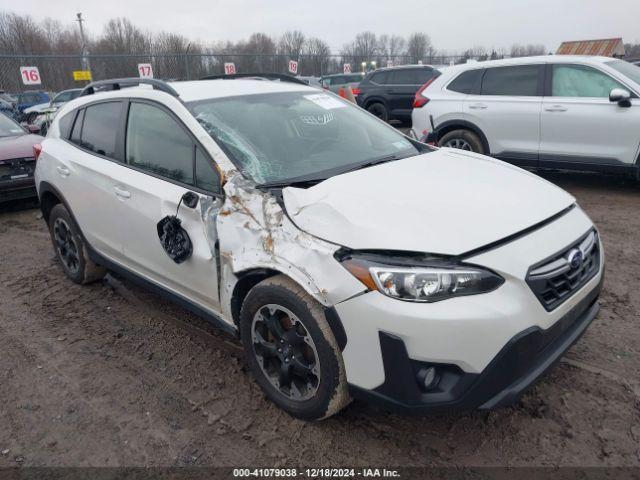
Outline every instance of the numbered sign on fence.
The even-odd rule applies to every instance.
[[[41,85],[41,79],[38,67],[34,66],[20,66],[20,72],[22,80],[25,85]]]
[[[343,73],[346,74],[350,74],[352,70],[351,69],[351,64],[347,63],[343,65]]]
[[[290,60],[288,66],[289,72],[295,75],[297,75],[298,71],[298,62],[293,60]]]
[[[139,64],[138,65],[138,69],[139,77],[142,78],[154,78],[153,75],[152,65],[149,63],[141,63]]]
[[[234,63],[232,62],[228,62],[230,63],[225,63],[224,66],[225,74],[228,75],[232,75],[236,74],[236,68]]]

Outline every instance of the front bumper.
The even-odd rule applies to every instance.
[[[485,267],[501,275],[506,281],[501,287],[489,293],[456,298],[428,304],[398,301],[374,291],[355,296],[334,306],[344,328],[347,340],[343,355],[348,382],[355,397],[366,397],[401,408],[423,410],[476,407],[489,408],[511,402],[562,355],[587,327],[597,312],[597,300],[604,275],[604,252],[597,273],[562,303],[548,312],[526,282],[530,267],[573,244],[593,228],[593,224],[578,206],[547,225],[496,248],[465,258],[465,262]],[[431,366],[437,367],[440,379],[436,390],[423,390],[417,379],[419,370]]]
[[[431,413],[443,410],[490,409],[511,405],[534,383],[559,360],[562,355],[579,339],[596,316],[599,310],[598,298],[603,281],[548,330],[533,327],[521,332],[510,340],[480,374],[464,372],[455,366],[421,362],[410,359],[403,341],[397,337],[383,332],[379,334],[385,377],[385,382],[373,390],[366,390],[350,384],[350,392],[352,396],[391,410],[413,413]],[[438,388],[425,392],[417,380],[418,371],[434,366],[439,373]]]

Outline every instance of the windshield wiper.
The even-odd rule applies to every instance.
[[[281,188],[289,186],[298,186],[302,187],[307,186],[312,186],[317,184],[327,179],[329,177],[315,177],[311,178],[305,178],[293,179],[278,181],[263,183],[256,186],[259,188]]]
[[[367,168],[385,163],[402,159],[408,157],[404,157],[393,154],[384,156],[356,165],[341,173],[345,173],[362,169]]]

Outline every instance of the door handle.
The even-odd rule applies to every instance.
[[[552,105],[554,106],[545,107],[545,111],[552,112],[564,112],[568,110],[567,108],[561,105]]]
[[[114,186],[113,189],[116,195],[121,198],[125,199],[129,199],[131,197],[131,193],[128,191],[118,186]]]
[[[64,177],[66,177],[70,175],[70,170],[67,168],[63,166],[57,166],[56,169],[59,174]]]
[[[486,104],[477,103],[475,104],[468,105],[470,109],[478,110],[482,110],[487,109],[487,105]]]

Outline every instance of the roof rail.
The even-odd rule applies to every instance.
[[[179,95],[176,90],[169,85],[165,81],[157,79],[130,77],[131,78],[126,78],[103,80],[93,82],[85,86],[80,94],[80,96],[90,95],[102,91],[110,91],[119,90],[123,88],[132,87],[145,84],[150,85],[156,90],[162,91],[171,95],[177,98]]]
[[[209,75],[201,78],[200,80],[230,79],[241,79],[272,80],[277,80],[284,82],[294,83],[308,86],[308,84],[297,78],[287,74],[271,73],[238,73],[229,75],[223,74]]]

